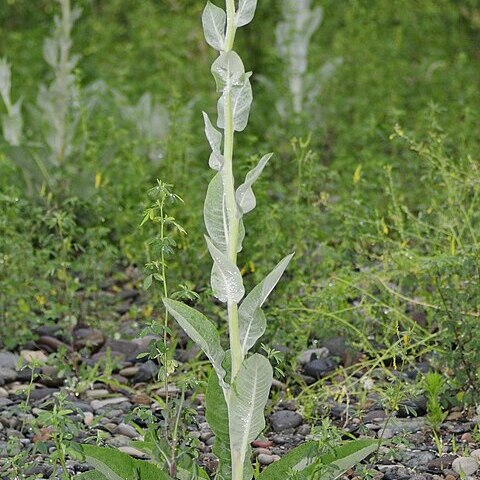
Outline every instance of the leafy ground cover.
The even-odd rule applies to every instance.
[[[461,464],[475,466],[478,445],[479,305],[479,73],[480,10],[474,0],[381,1],[330,0],[311,2],[310,11],[321,6],[324,13],[307,46],[301,112],[287,73],[301,71],[278,45],[288,17],[280,2],[260,1],[256,19],[238,39],[238,49],[249,70],[255,95],[249,128],[238,136],[239,179],[259,161],[252,152],[276,152],[255,188],[258,205],[246,220],[247,238],[239,260],[244,283],[250,290],[286,252],[295,250],[295,258],[267,307],[268,335],[254,350],[268,356],[276,367],[264,435],[254,445],[254,457],[262,467],[308,439],[316,439],[325,453],[351,435],[385,439],[376,455],[347,475],[362,478],[458,478]],[[0,9],[0,54],[11,66],[10,108],[2,103],[3,134],[0,139],[0,424],[0,470],[4,478],[66,478],[87,468],[76,443],[103,443],[144,458],[132,441],[156,435],[153,424],[178,426],[174,456],[189,453],[212,473],[216,469],[202,395],[210,371],[201,354],[165,317],[161,299],[165,294],[163,278],[168,277],[168,295],[196,306],[225,328],[220,305],[212,304],[208,280],[211,267],[203,241],[202,205],[210,178],[207,166],[210,149],[203,137],[202,111],[216,103],[209,71],[215,56],[204,44],[200,19],[204,1],[77,1],[82,14],[72,23],[70,57],[80,55],[68,72],[67,110],[59,124],[68,126],[63,137],[48,108],[56,111],[59,72],[44,58],[44,39],[60,42],[62,33],[53,30],[53,16],[61,14],[58,2],[11,0]],[[13,107],[20,99],[23,127],[17,143],[5,131],[5,121],[18,126]],[[65,158],[60,157],[51,138],[64,138]],[[164,189],[157,178],[170,185],[164,209],[160,210]]]

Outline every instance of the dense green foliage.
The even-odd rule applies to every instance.
[[[259,208],[246,220],[248,240],[240,257],[246,286],[256,285],[285,250],[297,253],[286,283],[276,292],[276,308],[269,311],[269,343],[300,347],[341,332],[349,337],[353,346],[366,352],[370,365],[405,365],[426,354],[443,367],[459,400],[469,399],[478,385],[480,340],[476,334],[479,312],[479,176],[480,138],[478,132],[480,106],[479,7],[474,0],[324,0],[324,21],[313,37],[309,53],[309,68],[314,72],[337,57],[343,62],[325,82],[319,101],[321,122],[306,115],[279,120],[275,106],[285,91],[284,67],[275,50],[275,26],[282,18],[277,1],[262,0],[257,17],[262,29],[248,26],[238,48],[246,64],[258,75],[252,78],[255,99],[249,132],[239,135],[238,152],[242,177],[257,161],[250,152],[276,151],[256,190]],[[145,240],[152,236],[151,227],[139,228],[142,212],[148,204],[146,192],[160,178],[172,184],[186,203],[173,208],[189,236],[176,238],[182,250],[170,265],[171,284],[188,283],[200,296],[201,306],[215,317],[220,311],[209,305],[208,276],[210,265],[203,242],[202,205],[208,179],[208,146],[202,137],[202,108],[215,102],[208,69],[214,57],[204,44],[199,20],[204,0],[78,1],[84,12],[74,27],[72,52],[83,55],[73,73],[79,89],[80,118],[74,140],[78,147],[65,166],[53,171],[54,182],[45,182],[32,159],[41,148],[42,126],[33,112],[40,83],[50,84],[53,73],[42,57],[42,41],[49,35],[56,2],[38,0],[33,10],[29,0],[9,0],[0,11],[0,54],[12,64],[12,98],[23,98],[24,130],[29,163],[0,138],[0,329],[3,343],[10,347],[29,339],[36,324],[55,323],[70,327],[77,322],[103,323],[112,316],[100,290],[112,278],[121,278],[128,265],[142,266],[149,260]],[[141,128],[133,108],[145,92],[168,111],[169,129],[158,142]],[[156,312],[146,308],[130,315],[140,322]],[[145,306],[158,304],[157,293],[144,298]],[[97,80],[106,82],[98,91],[91,88]],[[152,142],[161,154],[152,159]]]

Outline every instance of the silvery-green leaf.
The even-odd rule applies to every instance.
[[[23,127],[23,121],[21,111],[21,100],[20,100],[14,104],[9,115],[4,117],[2,120],[2,125],[3,135],[6,142],[13,146],[19,146],[21,142]]]
[[[238,303],[243,298],[245,291],[242,276],[238,267],[222,252],[214,245],[210,238],[206,236],[207,246],[214,262],[211,278],[211,284],[213,292],[216,298],[223,302],[231,302]]]
[[[180,302],[165,298],[164,297],[163,302],[168,311],[175,319],[192,340],[201,348],[210,361],[218,376],[219,381],[223,381],[225,375],[225,371],[222,366],[225,355],[220,343],[220,337],[217,329],[214,324],[198,311]]]
[[[55,68],[58,62],[58,45],[55,40],[51,38],[47,38],[44,42],[43,47],[43,55],[45,60],[50,66]]]
[[[156,466],[154,463],[138,460],[131,457],[127,454],[116,449],[84,444],[82,449],[88,463],[92,465],[96,470],[108,480],[136,480],[140,478],[143,480],[168,480],[170,477]],[[86,477],[87,478],[102,478],[96,476]]]
[[[262,471],[257,480],[276,480],[280,478],[288,478],[289,475],[296,474],[302,474],[304,478],[318,478],[318,480],[334,480],[338,478],[346,471],[354,466],[374,452],[378,447],[378,441],[367,439],[361,439],[348,442],[344,445],[335,448],[330,452],[326,454],[320,455],[318,442],[312,441],[304,443],[292,450],[280,460],[274,463]]]
[[[320,25],[323,19],[323,10],[321,7],[317,7],[311,12],[306,21],[306,29],[305,34],[310,41],[311,36],[313,35]]]
[[[272,368],[268,360],[260,354],[255,354],[243,361],[243,363],[234,380],[229,405],[229,422],[230,442],[232,454],[238,458],[244,459],[252,441],[256,439],[265,426],[264,409],[267,402],[273,378]]]
[[[245,68],[239,55],[234,51],[222,52],[217,59],[213,63],[211,69],[212,74],[216,82],[217,90],[219,92],[224,92],[224,90],[239,82],[243,75],[245,75]]]
[[[233,85],[232,90],[232,105],[233,127],[235,131],[242,131],[246,128],[253,99],[253,95],[250,80],[251,72],[245,74],[243,80],[244,84]]]
[[[212,371],[209,377],[205,400],[206,404],[206,415],[207,421],[215,436],[216,440],[220,440],[229,445],[228,409],[222,388],[219,383],[217,375]],[[228,366],[224,367],[228,370]]]
[[[225,112],[228,99],[230,99],[231,113],[233,120],[233,127],[235,131],[243,131],[247,126],[250,110],[253,99],[252,87],[249,79],[251,75],[251,72],[241,74],[237,81],[233,82],[225,88],[222,95],[218,101],[217,106],[218,117],[217,124],[220,128],[225,128]]]
[[[235,27],[241,27],[248,24],[253,20],[255,12],[257,5],[257,0],[239,0],[239,3],[235,19]]]
[[[11,78],[11,68],[9,64],[6,59],[0,59],[0,93],[5,103],[10,102]]]
[[[261,174],[268,161],[269,161],[273,154],[271,153],[263,156],[255,168],[248,172],[246,176],[245,181],[236,191],[236,201],[244,215],[254,209],[256,205],[256,199],[252,188],[253,184]]]
[[[218,249],[225,253],[227,252],[227,246],[229,234],[228,223],[225,200],[223,181],[221,173],[217,173],[211,181],[208,187],[204,205],[204,220],[207,231],[212,241]]]
[[[223,51],[225,42],[226,20],[226,12],[209,1],[208,1],[202,16],[202,21],[205,38],[208,44],[218,51]]]
[[[292,253],[281,260],[267,277],[255,287],[245,298],[239,308],[239,321],[240,339],[244,356],[256,342],[265,333],[266,322],[265,315],[260,309],[280,279],[293,256]]]
[[[204,219],[207,231],[214,245],[222,252],[226,254],[229,234],[229,228],[228,219],[225,202],[224,188],[222,175],[219,171],[211,181],[208,187],[204,207]],[[239,224],[239,231],[237,252],[242,251],[242,243],[245,236],[245,231],[242,219],[240,217]]]
[[[213,125],[210,120],[209,116],[204,112],[203,113],[204,120],[205,126],[205,133],[210,146],[212,150],[209,161],[209,165],[212,169],[216,170],[220,170],[224,163],[224,159],[221,150],[222,135]]]

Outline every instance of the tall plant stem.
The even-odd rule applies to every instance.
[[[235,196],[235,186],[233,166],[234,132],[231,85],[227,84],[224,94],[225,98],[224,117],[225,121],[224,134],[224,159],[223,180],[228,223],[227,254],[232,263],[236,265],[239,235],[239,221],[238,208]],[[228,302],[228,309],[229,334],[232,364],[231,371],[231,378],[232,382],[239,371],[243,361],[243,356],[240,339],[238,312],[238,304],[234,302]],[[225,46],[225,53],[233,49],[236,31],[235,22],[235,0],[226,0],[227,24]],[[231,444],[232,480],[243,480],[243,473],[244,459],[238,450],[233,449]],[[232,77],[227,71],[228,83]],[[226,398],[227,406],[230,398]]]
[[[68,69],[68,63],[71,44],[71,7],[70,0],[61,0],[61,8],[62,12],[61,23],[60,50],[60,55],[58,69],[58,90],[59,95],[58,104],[58,128],[59,142],[57,154],[57,160],[59,164],[63,164],[65,159],[66,149],[66,121],[69,97],[68,93],[67,78],[69,74]]]
[[[231,85],[227,85],[225,91],[225,99],[224,116],[225,120],[224,137],[224,156],[225,160],[223,172],[223,180],[229,229],[227,250],[228,256],[232,263],[236,264],[237,260],[237,252],[239,233],[239,221],[235,196],[235,190],[233,166],[234,132],[232,104]],[[232,363],[232,379],[236,376],[243,360],[243,356],[240,341],[238,318],[238,304],[229,301],[228,308],[229,334]],[[235,38],[236,29],[235,24],[235,5],[234,0],[226,0],[227,24],[225,47],[225,52],[232,51]],[[229,80],[231,75],[226,75]]]
[[[165,239],[165,223],[164,208],[165,198],[162,198],[160,205],[160,218],[161,216],[160,235],[162,248],[161,249],[161,271],[164,297],[168,299],[168,289],[166,273],[166,267],[164,243]],[[168,385],[168,368],[167,364],[168,360],[168,341],[167,334],[169,314],[166,308],[165,309],[163,336],[163,346],[164,350],[163,355],[164,379],[165,397],[165,408],[168,409],[169,398]],[[168,441],[168,428],[166,434]]]

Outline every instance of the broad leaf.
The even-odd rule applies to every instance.
[[[240,339],[244,356],[248,351],[265,332],[266,324],[265,316],[261,309],[262,306],[280,279],[288,265],[294,254],[290,254],[281,260],[267,277],[252,290],[244,299],[239,308],[239,319]]]
[[[237,82],[232,84],[230,88],[226,89],[218,101],[217,106],[218,116],[217,125],[221,128],[225,128],[225,112],[228,100],[230,97],[231,113],[233,120],[233,127],[235,131],[243,131],[247,125],[251,106],[253,99],[252,87],[249,79],[251,74],[250,72],[242,75],[242,76]]]
[[[212,66],[212,73],[215,79],[217,86],[217,90],[222,93],[217,105],[218,115],[217,125],[221,128],[225,128],[225,109],[231,109],[227,115],[232,115],[234,130],[239,131],[244,130],[247,124],[251,105],[253,98],[251,85],[249,80],[251,73],[245,73],[245,69],[242,61],[238,54],[232,50],[221,54],[215,61]]]
[[[206,404],[206,419],[214,434],[216,439],[222,441],[228,445],[229,443],[229,434],[228,409],[223,390],[219,383],[217,375],[213,371],[209,377],[205,400]]]
[[[224,159],[221,150],[222,135],[212,124],[207,114],[203,112],[204,121],[205,125],[205,133],[210,146],[212,150],[209,161],[209,165],[212,169],[216,170],[220,170],[224,163]]]
[[[215,480],[232,480],[232,468],[230,446],[229,442],[226,442],[218,438],[215,438],[214,443],[212,450],[212,453],[218,458],[219,462],[215,477]]]
[[[106,478],[103,474],[94,470],[92,470],[75,476],[75,479],[86,480],[107,480],[107,476]]]
[[[208,187],[204,205],[204,220],[207,231],[214,245],[222,252],[226,255],[229,233],[229,228],[228,217],[226,209],[223,180],[221,173],[218,173],[211,181]],[[244,223],[240,217],[239,222],[239,228],[237,252],[242,251],[242,245],[245,235]]]
[[[90,445],[83,445],[82,448],[88,463],[94,467],[97,472],[101,474],[108,480],[138,480],[139,477],[143,480],[168,480],[170,477],[159,469],[157,466],[151,463],[135,459],[126,454],[115,449]],[[94,476],[90,475],[91,480],[103,480],[101,476]]]
[[[229,422],[230,442],[232,454],[243,459],[247,453],[251,442],[256,439],[265,426],[264,409],[268,399],[270,389],[273,379],[273,372],[269,361],[263,356],[259,354],[254,354],[243,362],[234,380],[232,387],[229,405]]]
[[[208,44],[218,51],[224,50],[226,25],[227,20],[225,11],[208,1],[202,16],[202,21],[205,38]]]
[[[20,146],[22,137],[23,126],[23,122],[21,110],[22,101],[18,100],[12,107],[10,113],[2,119],[2,125],[3,135],[6,142],[13,146]]]
[[[374,440],[362,439],[349,442],[342,446],[336,448],[333,453],[318,455],[318,442],[313,441],[305,443],[294,449],[281,459],[268,467],[258,476],[257,480],[276,480],[280,478],[287,480],[298,473],[303,473],[305,477],[310,478],[310,476],[319,480],[333,480],[338,478],[346,471],[351,468],[374,452],[378,446],[378,442]]]
[[[0,95],[3,99],[5,103],[10,103],[11,79],[11,67],[9,63],[8,63],[6,59],[0,59]]]
[[[223,93],[226,89],[234,84],[238,84],[243,76],[245,75],[245,67],[239,55],[234,51],[222,52],[217,59],[213,63],[211,69],[212,74],[216,82],[217,91]]]
[[[211,285],[215,297],[225,303],[230,302],[239,303],[245,293],[242,276],[238,267],[222,252],[214,245],[210,238],[206,236],[207,246],[214,262],[211,278]]]
[[[237,28],[246,25],[252,21],[254,17],[255,12],[257,5],[257,0],[239,0],[239,3],[235,19],[235,25]]]
[[[274,154],[270,153],[263,156],[260,160],[256,167],[247,173],[244,183],[236,190],[236,200],[243,214],[247,214],[255,208],[256,204],[256,199],[252,187],[255,181],[258,179],[267,163]]]
[[[215,325],[202,314],[196,310],[180,302],[170,299],[164,298],[163,302],[169,313],[174,317],[181,327],[194,342],[201,348],[212,364],[221,382],[225,375],[225,371],[222,366],[225,353],[221,346],[219,334]]]

